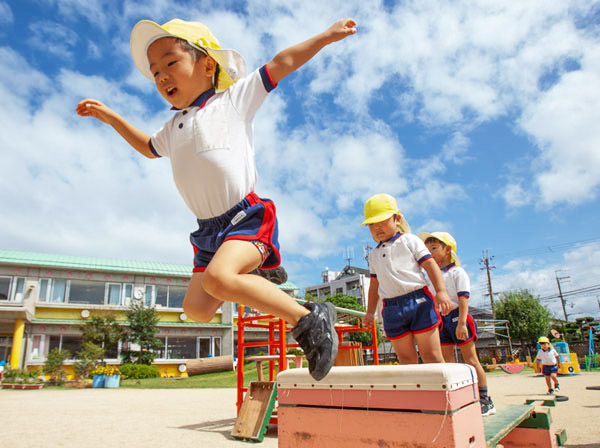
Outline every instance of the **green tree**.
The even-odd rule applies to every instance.
[[[500,300],[496,303],[495,314],[497,319],[504,319],[509,321],[511,337],[520,340],[522,347],[525,343],[534,344],[538,337],[548,335],[550,328],[551,313],[547,307],[541,304],[538,297],[534,297],[527,289],[522,289],[503,293],[502,292]]]
[[[64,361],[70,357],[70,352],[66,350],[61,350],[58,348],[50,350],[47,356],[42,370],[44,374],[49,375],[49,381],[54,384],[63,384],[67,378],[67,373],[63,367]]]
[[[81,380],[89,377],[92,370],[95,368],[98,361],[104,358],[104,349],[93,342],[83,342],[81,350],[77,354],[78,359],[73,365],[76,378]]]
[[[100,316],[94,316],[79,326],[83,334],[83,342],[93,343],[104,350],[100,352],[88,346],[89,351],[85,355],[86,357],[92,354],[98,354],[101,356],[96,360],[103,362],[105,354],[108,350],[116,348],[119,340],[122,340],[124,336],[124,331],[120,324],[115,319],[114,315],[108,315],[104,317]]]
[[[142,302],[134,299],[127,314],[130,325],[128,329],[126,338],[129,349],[122,351],[123,359],[125,363],[145,364],[149,366],[158,355],[157,350],[163,346],[162,341],[155,336],[158,330],[156,325],[159,320],[159,316],[154,308],[146,308]]]

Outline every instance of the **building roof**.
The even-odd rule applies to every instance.
[[[0,250],[0,265],[15,265],[95,271],[105,271],[155,275],[192,277],[192,266],[188,265],[132,260],[124,260],[120,259],[48,254],[32,252],[5,250]],[[296,290],[299,288],[293,283],[288,281],[278,287],[285,290]]]

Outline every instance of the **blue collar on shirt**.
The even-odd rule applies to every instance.
[[[198,107],[202,108],[205,104],[207,100],[215,94],[215,90],[216,89],[212,88],[204,92],[194,101],[187,107]],[[171,109],[177,111],[181,109],[179,109],[173,106]]]
[[[455,266],[455,263],[450,263],[450,264],[440,269],[445,272],[446,272],[451,269],[451,268]]]
[[[376,246],[379,247],[382,245],[382,244],[394,241],[404,234],[400,232],[397,232],[396,234],[386,241],[381,242]]]

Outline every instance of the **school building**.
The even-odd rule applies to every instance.
[[[43,366],[48,352],[55,348],[66,349],[74,356],[82,344],[80,325],[91,317],[113,315],[120,325],[129,326],[126,315],[132,300],[139,300],[149,307],[154,307],[159,316],[157,337],[161,340],[162,346],[154,362],[163,376],[179,376],[187,359],[236,354],[237,304],[225,303],[210,323],[196,323],[183,314],[182,304],[192,273],[191,265],[46,254],[18,251],[0,250],[0,358],[13,368],[27,369]],[[116,347],[107,347],[106,360],[109,364],[120,364],[120,351],[124,348],[120,341]],[[298,288],[289,281],[279,287],[293,297],[297,296]],[[259,330],[245,333],[246,339],[264,339]],[[74,360],[70,358],[65,365],[71,365]]]

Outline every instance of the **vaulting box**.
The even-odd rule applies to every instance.
[[[421,448],[430,447],[458,447],[463,448],[486,447],[485,438],[478,394],[476,373],[472,367],[462,364],[422,364],[416,365],[334,367],[322,381],[314,381],[306,369],[292,369],[281,372],[277,377],[278,401],[278,439],[280,448],[293,447],[342,447],[387,446],[392,447],[417,446]]]

